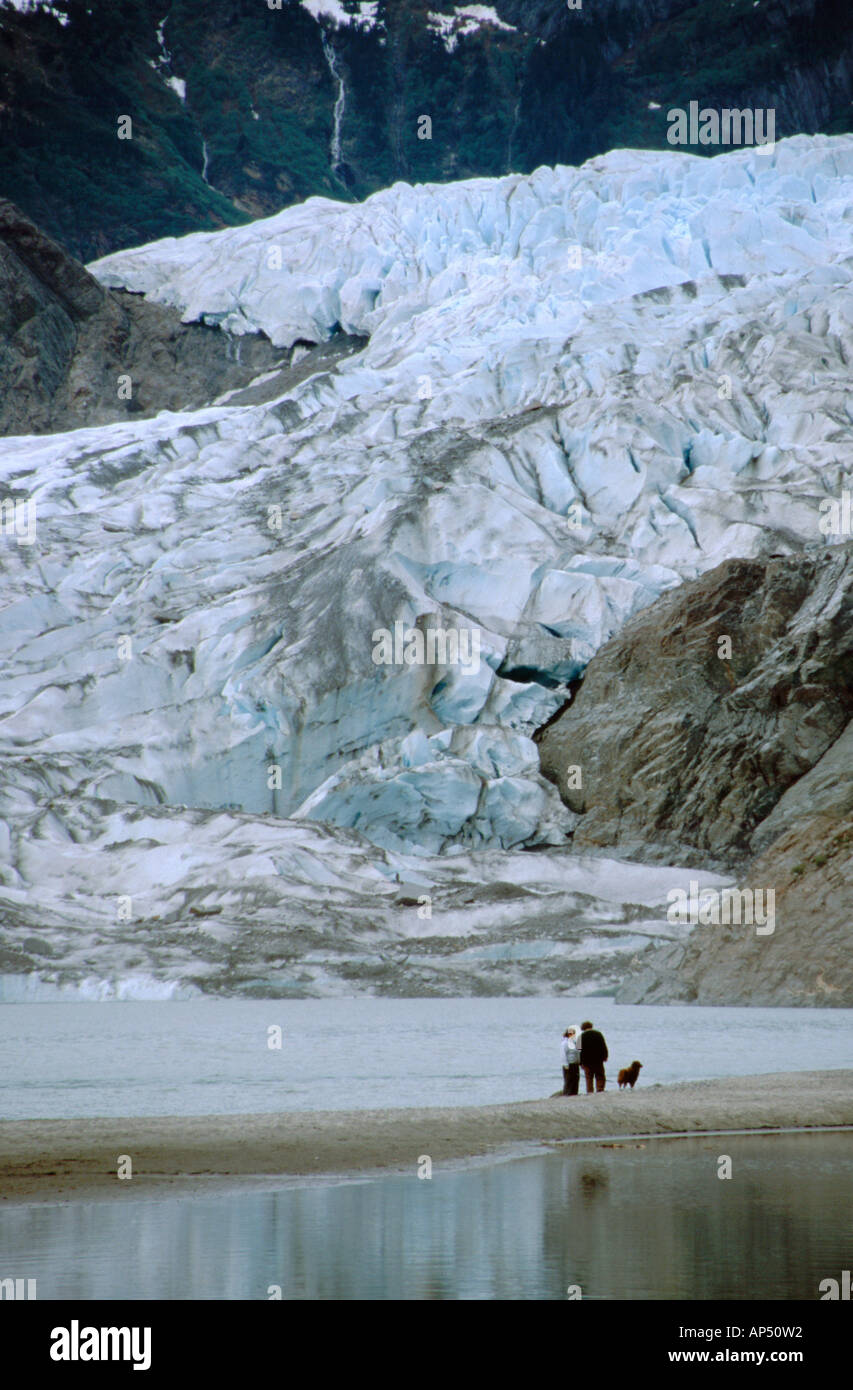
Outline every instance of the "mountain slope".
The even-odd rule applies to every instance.
[[[83,260],[165,235],[244,222],[315,194],[356,200],[395,181],[438,181],[532,170],[541,164],[576,163],[615,147],[666,149],[667,108],[700,105],[775,108],[777,136],[850,130],[853,96],[853,14],[844,0],[729,0],[659,0],[640,6],[620,0],[599,0],[578,10],[536,0],[496,0],[495,6],[451,6],[437,10],[431,0],[284,0],[277,10],[258,0],[125,0],[63,0],[27,11],[0,0],[0,193]],[[119,117],[131,116],[133,138],[119,140]]]

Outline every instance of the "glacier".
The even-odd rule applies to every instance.
[[[591,656],[635,611],[725,559],[832,543],[819,529],[820,504],[850,483],[853,136],[797,136],[760,155],[749,149],[707,159],[674,152],[615,151],[581,166],[445,185],[395,185],[356,205],[315,198],[258,223],[121,251],[89,267],[105,285],[143,295],[234,337],[260,332],[291,353],[291,369],[198,410],[59,435],[5,439],[0,450],[0,495],[36,502],[36,543],[0,536],[3,583],[0,727],[6,772],[0,799],[0,968],[60,981],[149,979],[202,988],[300,990],[538,988],[556,978],[604,988],[648,939],[669,937],[660,871],[571,855],[574,817],[539,771],[535,732],[565,705]],[[477,632],[478,669],[447,662],[375,663],[375,632]],[[342,340],[348,350],[310,370],[312,345]],[[672,865],[667,889],[689,871]]]

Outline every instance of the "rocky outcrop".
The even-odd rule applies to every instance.
[[[814,766],[840,736],[853,712],[853,563],[850,546],[818,553],[761,560],[731,560],[663,598],[634,618],[593,658],[574,703],[542,734],[540,750],[543,772],[557,782],[569,807],[583,815],[574,837],[579,846],[660,849],[660,857],[697,850],[726,865],[750,856],[750,838],[787,790]]]
[[[104,289],[92,275],[8,202],[0,201],[0,434],[28,434],[71,429],[203,405],[221,393],[245,387],[259,374],[288,360],[290,354],[275,349],[262,333],[235,340],[212,327],[182,323],[177,311],[144,301],[142,297]]]
[[[729,562],[662,598],[634,619],[592,659],[574,703],[540,735],[541,766],[580,817],[573,841],[581,848],[610,846],[637,857],[664,859],[675,854],[736,873],[738,888],[774,891],[776,926],[763,935],[744,925],[697,924],[688,938],[638,958],[619,995],[623,1002],[686,1000],[704,1003],[853,1005],[853,969],[849,949],[849,925],[853,904],[853,788],[849,773],[853,739],[853,546],[846,544],[791,557]]]
[[[763,936],[742,925],[695,925],[686,944],[668,945],[635,958],[616,996],[621,1003],[692,1002],[703,1004],[853,1006],[853,958],[850,951],[850,925],[853,906],[853,785],[849,772],[853,743],[853,724],[813,769],[784,796],[776,808],[787,818],[795,806],[797,813],[768,850],[752,861],[742,885],[775,893],[775,931]],[[765,823],[768,833],[776,812]]]

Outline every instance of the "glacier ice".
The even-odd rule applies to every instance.
[[[484,855],[564,858],[574,819],[539,774],[532,734],[560,708],[592,655],[631,615],[665,590],[729,558],[831,543],[819,530],[820,501],[838,495],[850,472],[849,366],[853,320],[853,136],[782,140],[770,156],[743,150],[708,159],[672,152],[617,151],[581,166],[438,186],[395,185],[356,205],[316,198],[254,224],[118,252],[90,267],[103,283],[141,293],[234,335],[258,331],[295,352],[344,332],[367,340],[363,348],[249,405],[226,399],[199,410],[61,435],[6,439],[0,451],[0,495],[35,500],[38,532],[30,547],[0,535],[3,578],[1,724],[6,776],[0,799],[0,895],[9,929],[101,931],[95,883],[112,903],[114,845],[127,880],[175,887],[167,916],[189,912],[195,840],[217,824],[238,880],[213,920],[190,929],[231,950],[228,924],[246,921],[257,865],[247,840],[307,843],[324,821],[324,846],[360,844],[359,854],[465,863],[482,892]],[[477,629],[481,659],[476,673],[448,663],[376,665],[372,634],[400,623],[409,631]],[[153,947],[141,964],[126,960],[108,976],[172,978],[182,947]],[[47,845],[65,886],[55,898],[31,837]],[[131,827],[150,814],[154,849],[143,851]],[[183,840],[162,844],[168,808]],[[85,858],[88,890],[77,894],[74,866]],[[82,943],[77,970],[98,974]]]

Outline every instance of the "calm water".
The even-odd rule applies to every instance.
[[[0,1006],[0,1118],[16,1118],[269,1112],[293,1109],[324,1109],[496,1103],[545,1096],[562,1086],[558,1043],[565,1026],[590,1017],[606,1033],[614,1070],[637,1058],[644,1063],[640,1085],[750,1073],[853,1067],[853,1010],[661,1007],[620,1007],[603,998],[378,999],[362,998],[332,1000],[45,1003]],[[281,1050],[268,1048],[269,1028],[282,1028]]]
[[[765,1137],[734,1136],[624,1143],[620,1149],[590,1143],[541,1157],[452,1171],[434,1168],[432,1180],[402,1177],[187,1200],[119,1201],[69,1206],[4,1207],[0,1212],[0,1263],[6,1275],[37,1280],[38,1299],[268,1299],[270,1286],[280,1286],[282,1299],[348,1300],[565,1299],[571,1284],[587,1299],[817,1299],[819,1281],[850,1267],[853,1202],[853,1135],[849,1132]],[[721,1153],[732,1158],[732,1179],[716,1176]]]

